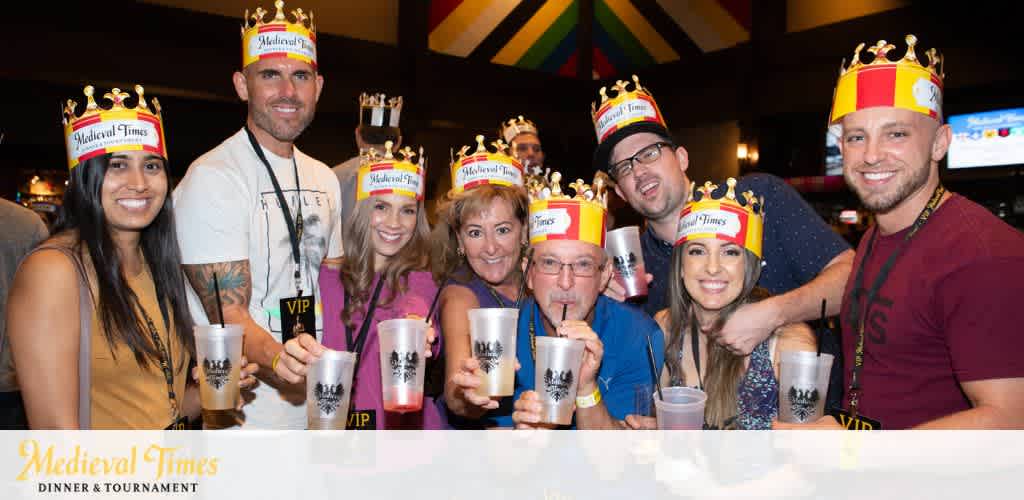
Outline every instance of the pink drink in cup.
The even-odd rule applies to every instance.
[[[424,380],[426,335],[428,326],[424,320],[414,319],[393,319],[379,322],[377,328],[380,346],[381,380],[384,411],[403,413],[420,411],[422,407]]]
[[[614,278],[626,290],[626,300],[648,296],[648,287],[641,245],[639,237],[639,228],[635,226],[629,226],[607,232],[606,239],[606,250],[614,269]]]

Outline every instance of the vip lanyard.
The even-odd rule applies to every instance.
[[[178,406],[176,396],[174,389],[173,363],[170,352],[171,336],[170,330],[167,331],[168,341],[166,347],[160,338],[153,321],[143,307],[139,303],[138,307],[145,320],[154,344],[157,348],[160,358],[160,364],[167,386],[168,396],[170,404],[171,418],[172,423],[178,419]],[[165,326],[168,324],[165,319]]]
[[[352,373],[356,373],[358,366],[358,362],[361,360],[362,352],[368,333],[369,326],[371,325],[379,297],[384,281],[383,273],[379,278],[373,293],[357,337],[353,340],[351,328],[346,323],[345,328],[346,339],[348,348],[357,355],[356,360],[356,368]],[[344,295],[345,304],[347,304],[349,297],[348,291]]]
[[[301,253],[300,244],[303,236],[304,226],[302,215],[302,208],[301,191],[296,159],[293,152],[292,156],[295,180],[295,189],[298,197],[297,204],[297,216],[292,220],[291,212],[279,183],[270,164],[258,143],[253,133],[246,124],[245,129],[251,145],[256,154],[264,165],[271,180],[277,198],[282,210],[288,231],[292,249],[292,254],[295,264],[294,279],[297,292],[296,296],[302,296],[301,281]]]
[[[938,205],[945,192],[943,185],[938,185],[925,206],[904,238],[901,245],[892,253],[884,263],[871,287],[867,292],[858,317],[858,336],[849,389],[849,410],[851,417],[855,419],[858,414],[859,400],[863,392],[860,382],[860,376],[864,362],[865,327],[870,306],[875,296],[883,285],[898,258],[909,245],[910,240],[924,225],[929,219]],[[860,290],[863,284],[865,268],[875,244],[878,230],[877,224],[871,231],[871,235],[857,271],[853,287],[854,292]]]
[[[697,374],[697,381],[698,383],[697,388],[704,392],[704,387],[703,378],[701,372],[700,352],[699,343],[699,333],[696,318],[692,318],[691,325],[691,346],[694,359],[694,362]],[[682,357],[682,348],[680,351],[680,357]]]

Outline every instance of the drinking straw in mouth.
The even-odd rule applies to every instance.
[[[219,286],[219,281],[216,271],[213,274],[216,302],[219,315],[220,323],[223,329],[225,326],[224,321],[222,304],[220,295]]]
[[[662,389],[660,382],[660,375],[657,371],[656,363],[650,335],[647,335],[647,350],[649,363],[652,375],[654,379],[658,394],[660,400],[664,401]]]
[[[563,308],[561,317],[561,321],[564,322],[566,320],[567,312],[567,308],[568,304],[566,302],[564,305],[563,303]]]
[[[817,333],[817,356],[820,357],[822,350],[822,341],[824,336],[824,332],[826,323],[826,310],[827,300],[823,298],[821,304],[821,311],[820,322],[818,326]]]

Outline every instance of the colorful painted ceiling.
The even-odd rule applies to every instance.
[[[589,0],[586,6],[593,10],[584,15],[580,0],[431,0],[429,27],[429,48],[436,52],[575,77],[581,44],[579,26],[590,24],[590,43],[582,50],[590,50],[594,78],[604,78],[656,64],[675,61],[734,46],[749,39],[751,20],[750,0]]]

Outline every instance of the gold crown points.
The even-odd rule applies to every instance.
[[[125,106],[125,101],[130,98],[130,94],[116,87],[103,95],[103,99],[109,100],[112,104],[110,108],[103,108],[94,100],[95,89],[92,85],[88,85],[83,88],[83,93],[87,98],[85,111],[80,116],[75,113],[78,103],[72,99],[68,99],[63,109],[64,121],[65,125],[104,111],[127,110],[141,111],[158,117],[162,114],[159,102],[156,98],[152,98],[153,104],[153,110],[151,111],[144,96],[144,88],[140,85],[135,85],[134,89],[138,97],[135,108],[129,108]]]
[[[729,177],[726,182],[727,186],[727,190],[724,196],[716,199],[713,194],[720,186],[707,180],[703,186],[694,188],[696,182],[691,182],[691,191],[694,195],[693,199],[695,202],[710,201],[719,201],[726,200],[743,207],[747,211],[757,215],[764,216],[764,197],[758,197],[750,190],[744,192],[740,194],[744,202],[742,206],[738,202],[735,188],[737,183],[736,179]],[[700,200],[695,199],[698,193],[702,194]]]
[[[392,108],[401,109],[403,102],[403,98],[400,96],[388,98],[384,93],[368,94],[364,92],[360,96],[360,106],[364,108],[374,108],[378,107],[387,108]]]
[[[565,193],[561,187],[562,176],[558,171],[551,172],[549,168],[540,176],[538,167],[534,167],[532,173],[527,176],[526,187],[531,202],[543,200],[576,200],[599,204],[603,209],[607,209],[608,191],[611,184],[608,176],[602,172],[598,172],[595,176],[592,184],[588,184],[582,179],[578,179],[567,186],[575,192],[572,196]]]
[[[460,162],[467,157],[480,154],[496,154],[506,156],[513,160],[508,154],[509,145],[499,138],[499,139],[490,143],[494,149],[493,153],[484,145],[485,139],[483,135],[477,135],[475,138],[477,145],[475,150],[470,154],[470,146],[462,146],[457,153],[455,153],[452,159],[452,164]]]
[[[284,13],[284,0],[278,0],[274,2],[276,12],[272,20],[268,22],[265,21],[265,17],[268,12],[261,7],[257,7],[251,17],[247,8],[245,11],[244,22],[242,29],[243,34],[250,29],[267,24],[280,23],[287,23],[300,25],[315,33],[314,15],[312,11],[307,14],[300,8],[292,10],[291,14],[294,20],[289,22]]]
[[[532,121],[525,119],[523,115],[518,115],[517,117],[511,118],[505,122],[502,122],[501,126],[500,135],[507,140],[510,141],[516,136],[522,133],[529,133],[538,134],[538,130],[536,126]]]
[[[653,97],[647,89],[640,85],[638,75],[632,75],[633,90],[628,89],[629,82],[622,80],[618,80],[609,90],[614,91],[614,95],[608,96],[608,87],[602,87],[599,89],[600,101],[592,103],[592,115],[595,115],[600,106],[609,100],[624,94],[641,94]]]
[[[894,45],[884,40],[880,40],[874,45],[866,49],[874,56],[869,64],[861,61],[861,53],[867,44],[861,42],[856,48],[849,66],[845,65],[845,59],[841,62],[840,76],[844,75],[849,72],[854,71],[864,66],[890,64],[905,64],[919,66],[931,72],[941,79],[945,79],[944,70],[944,61],[935,48],[931,48],[925,52],[929,62],[927,66],[923,66],[916,55],[915,47],[918,41],[915,35],[909,34],[904,37],[908,48],[901,60],[893,61],[888,58],[888,53],[896,48]]]
[[[407,163],[416,165],[422,168],[424,165],[425,158],[423,154],[424,150],[421,146],[417,152],[408,146],[398,150],[393,150],[394,145],[393,141],[385,141],[384,152],[378,152],[375,148],[371,148],[362,155],[363,162],[371,164],[381,162]],[[414,163],[413,158],[419,159]]]

